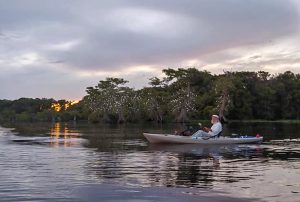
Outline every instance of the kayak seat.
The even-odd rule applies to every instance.
[[[221,136],[222,132],[221,130],[219,133],[215,135],[210,137],[211,138],[219,138]]]

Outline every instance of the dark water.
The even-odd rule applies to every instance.
[[[165,201],[294,201],[299,201],[300,195],[300,144],[286,142],[282,143],[270,144],[270,140],[278,140],[288,138],[300,138],[300,124],[274,123],[233,123],[226,126],[224,134],[237,133],[243,135],[254,135],[258,133],[265,136],[266,142],[260,145],[209,146],[187,145],[150,145],[142,136],[143,131],[163,133],[178,130],[183,126],[177,125],[124,125],[120,126],[65,123],[54,124],[28,124],[0,127],[0,201]]]

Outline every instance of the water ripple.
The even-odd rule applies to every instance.
[[[19,134],[13,129],[0,128],[0,199],[4,201],[76,201],[78,196],[74,196],[74,191],[88,184],[117,184],[123,187],[161,187],[188,188],[221,191],[234,197],[253,198],[260,198],[266,201],[295,201],[299,198],[300,182],[300,166],[299,145],[245,145],[200,147],[196,145],[150,145],[139,135],[124,135],[118,137],[115,130],[112,131],[113,135],[109,136],[106,130],[104,135],[84,133],[74,129],[67,129],[57,125],[49,132],[31,136]],[[135,192],[131,189],[125,189],[125,192]]]

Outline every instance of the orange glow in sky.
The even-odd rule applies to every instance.
[[[51,104],[51,109],[57,112],[60,112],[62,110],[66,110],[71,106],[79,103],[79,101],[77,100],[69,100],[71,101],[67,101],[63,104],[61,104],[57,102]]]

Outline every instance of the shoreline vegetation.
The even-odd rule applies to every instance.
[[[86,96],[80,101],[57,100],[45,98],[22,98],[15,100],[0,100],[0,122],[51,122],[88,121],[92,123],[114,123],[163,122],[189,122],[193,123],[202,120],[208,120],[212,114],[218,114],[224,120],[248,122],[275,122],[300,123],[300,74],[295,74],[289,71],[271,76],[268,72],[261,71],[255,72],[225,72],[219,75],[214,75],[206,71],[200,71],[195,68],[186,68],[172,69],[163,69],[164,78],[149,78],[149,86],[137,90],[126,86],[128,82],[122,78],[114,78],[110,77],[100,81],[95,87],[86,87]]]
[[[250,120],[228,120],[229,123],[290,123],[288,124],[293,123],[300,124],[300,120],[282,120],[284,119],[276,120],[270,120],[256,119],[252,119]],[[210,120],[194,120],[190,122],[194,124],[201,123],[210,122],[208,121]]]

